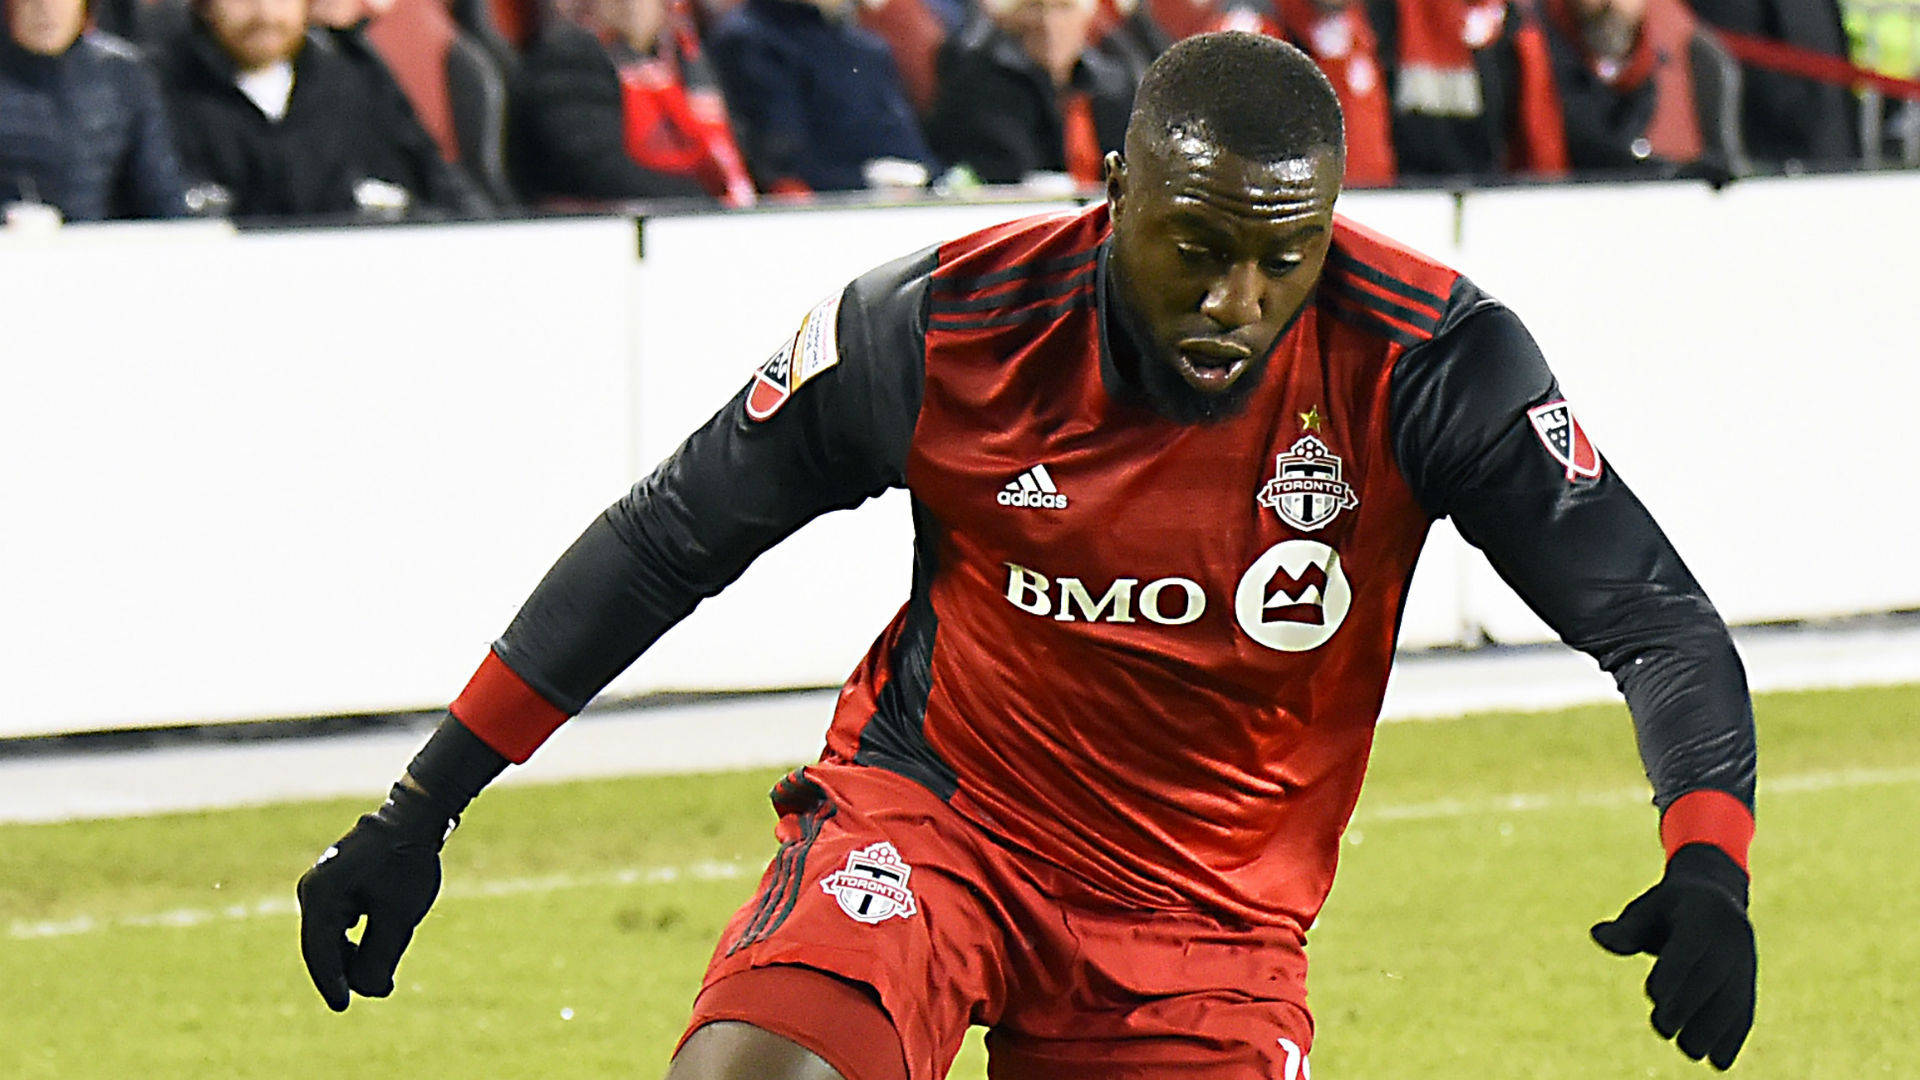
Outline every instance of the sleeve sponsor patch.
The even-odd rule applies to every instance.
[[[1564,400],[1555,400],[1530,409],[1527,415],[1538,437],[1555,460],[1565,468],[1566,479],[1571,482],[1578,478],[1597,479],[1604,469],[1600,455],[1576,420],[1569,403]]]
[[[837,293],[809,310],[799,328],[755,373],[745,404],[747,416],[756,422],[770,419],[803,384],[838,363],[837,318],[841,295]]]

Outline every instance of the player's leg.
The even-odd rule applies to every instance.
[[[990,1080],[1107,1080],[1119,1074],[1134,1080],[1310,1080],[1311,1018],[1305,1007],[1305,959],[1299,932],[1280,927],[1228,926],[1195,913],[1090,910],[1069,906],[1063,914],[1079,947],[1046,973],[1047,982],[1085,988],[1073,996],[1022,995],[1013,1000],[987,1039]]]
[[[676,1054],[666,1080],[907,1080],[904,1049],[890,1019],[869,990],[818,970],[785,964],[742,971],[710,983],[696,1002],[690,1032]]]
[[[1108,1080],[1116,1074],[1139,1080],[1311,1080],[1311,1035],[1304,1013],[1283,1004],[1222,996],[1208,996],[1158,1003],[1144,1016],[1138,1012],[1089,1019],[1080,1032],[1052,1032],[1043,1037],[1004,1026],[988,1033],[988,1080]]]
[[[816,1054],[797,1043],[741,1021],[721,1021],[703,1026],[685,1041],[669,1069],[666,1080],[848,1080]]]
[[[781,846],[754,896],[735,914],[719,940],[670,1075],[671,1080],[835,1080],[940,1080],[960,1047],[966,1028],[976,1017],[997,1015],[1006,937],[979,864],[974,831],[938,796],[908,778],[877,768],[821,764],[790,776],[774,789]]]

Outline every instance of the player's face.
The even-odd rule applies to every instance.
[[[1131,147],[1133,158],[1108,157],[1108,192],[1114,224],[1111,260],[1125,313],[1143,346],[1151,350],[1146,377],[1158,369],[1167,382],[1220,407],[1252,391],[1275,340],[1311,297],[1331,240],[1342,163],[1332,150],[1278,161],[1255,161],[1221,149],[1209,140],[1177,132]],[[1201,408],[1204,417],[1218,408]]]

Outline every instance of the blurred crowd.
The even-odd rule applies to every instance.
[[[731,206],[849,191],[967,193],[984,185],[1018,184],[1048,196],[1095,189],[1106,152],[1119,149],[1135,86],[1148,63],[1174,39],[1214,29],[1241,29],[1287,38],[1322,65],[1346,109],[1349,186],[1480,183],[1580,174],[1727,177],[1753,172],[1920,162],[1920,95],[1905,93],[1920,66],[1919,0],[0,0],[0,203],[55,208],[66,220],[210,215],[249,219],[469,217],[665,200]]]

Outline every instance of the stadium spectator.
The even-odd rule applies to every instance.
[[[1333,83],[1341,104],[1348,138],[1344,184],[1348,187],[1388,186],[1396,179],[1391,116],[1378,44],[1362,0],[1179,0],[1173,3],[1162,0],[1157,9],[1175,17],[1178,25],[1200,27],[1196,32],[1235,30],[1283,38],[1309,54]],[[1116,26],[1105,49],[1137,53],[1147,33],[1160,31],[1145,6],[1139,6],[1125,22]]]
[[[1122,65],[1136,84],[1153,61],[1172,44],[1172,39],[1154,19],[1142,0],[1100,0],[1099,9],[1102,17],[1096,21],[1094,35],[1097,49]]]
[[[1660,817],[1665,876],[1591,935],[1608,952],[1659,954],[1646,985],[1657,1030],[1688,1056],[1729,1068],[1753,1025],[1756,953],[1747,904],[1757,754],[1747,679],[1726,626],[1649,514],[1584,434],[1521,319],[1456,271],[1336,215],[1343,130],[1334,93],[1311,59],[1284,43],[1250,34],[1210,34],[1173,46],[1147,73],[1123,152],[1110,158],[1106,203],[1008,222],[884,264],[821,303],[718,413],[584,532],[543,578],[383,803],[324,852],[299,883],[303,959],[329,1008],[393,992],[396,965],[441,885],[440,850],[476,794],[541,744],[674,624],[811,518],[905,487],[919,538],[909,596],[839,694],[821,758],[774,785],[781,850],[720,938],[668,1080],[933,1080],[945,1076],[970,1024],[985,1024],[994,1077],[1307,1080],[1312,1038],[1304,939],[1326,898],[1366,768],[1412,568],[1434,519],[1448,516],[1551,627],[1618,679]]]
[[[309,0],[309,23],[321,29],[331,43],[359,74],[366,94],[379,114],[375,126],[391,133],[398,152],[405,161],[415,163],[426,204],[450,208],[467,217],[489,216],[495,209],[478,184],[462,170],[447,161],[438,141],[426,130],[409,97],[368,36],[366,28],[393,8],[396,0]]]
[[[306,0],[195,0],[188,30],[168,44],[163,56],[164,85],[184,166],[190,177],[221,187],[236,218],[357,214],[384,219],[422,212],[457,213],[464,208],[437,182],[447,166],[435,147],[394,126],[394,115],[369,88],[362,70],[319,31],[308,31]]]
[[[880,39],[850,21],[847,0],[746,0],[716,26],[708,45],[747,165],[760,190],[788,193],[923,186],[935,167],[889,51]]]
[[[1393,107],[1393,144],[1401,177],[1480,178],[1514,174],[1547,177],[1564,175],[1569,167],[1565,132],[1550,47],[1536,7],[1530,0],[1368,0],[1368,12],[1386,68],[1388,95]]]
[[[185,189],[154,75],[130,44],[108,34],[86,30],[86,0],[4,0],[7,33],[0,35],[0,204],[20,201],[52,205],[68,220],[83,221],[133,217],[169,218],[186,213]]]
[[[1100,183],[1104,155],[1121,147],[1136,84],[1125,67],[1092,47],[1091,30],[1096,0],[985,0],[986,17],[978,18],[942,48],[939,60],[939,93],[927,127],[934,152],[952,164],[965,166],[987,183],[1019,183],[1043,174],[1065,174],[1084,186]]]
[[[1653,77],[1656,61],[1651,35],[1646,31],[1647,0],[1545,0],[1547,32],[1565,130],[1569,165],[1575,170],[1623,170],[1655,164],[1649,132],[1659,93]]]
[[[1173,41],[1218,29],[1226,5],[1224,0],[1144,0],[1142,5],[1151,21]]]
[[[937,55],[941,46],[954,32],[945,20],[951,12],[937,8],[931,0],[856,0],[859,24],[880,38],[887,46],[893,58],[909,100],[918,115],[924,117],[932,108],[937,92]]]
[[[730,206],[751,203],[754,190],[727,123],[725,106],[710,81],[690,30],[672,18],[664,0],[600,0],[593,14],[605,39],[552,11],[540,19],[527,44],[513,94],[514,116],[509,147],[516,180],[529,199],[639,200],[668,198],[704,200],[724,196]]]
[[[1347,149],[1344,185],[1351,188],[1390,185],[1398,176],[1393,146],[1392,116],[1378,42],[1362,0],[1278,0],[1277,11],[1281,35],[1311,56],[1329,78],[1339,98],[1346,127]]]
[[[1746,150],[1755,161],[1781,167],[1848,164],[1859,159],[1858,133],[1852,94],[1847,87],[1786,75],[1749,64],[1743,66],[1742,127]],[[1836,0],[1693,0],[1694,11],[1703,22],[1718,28],[1771,40],[1844,59],[1850,55]]]

